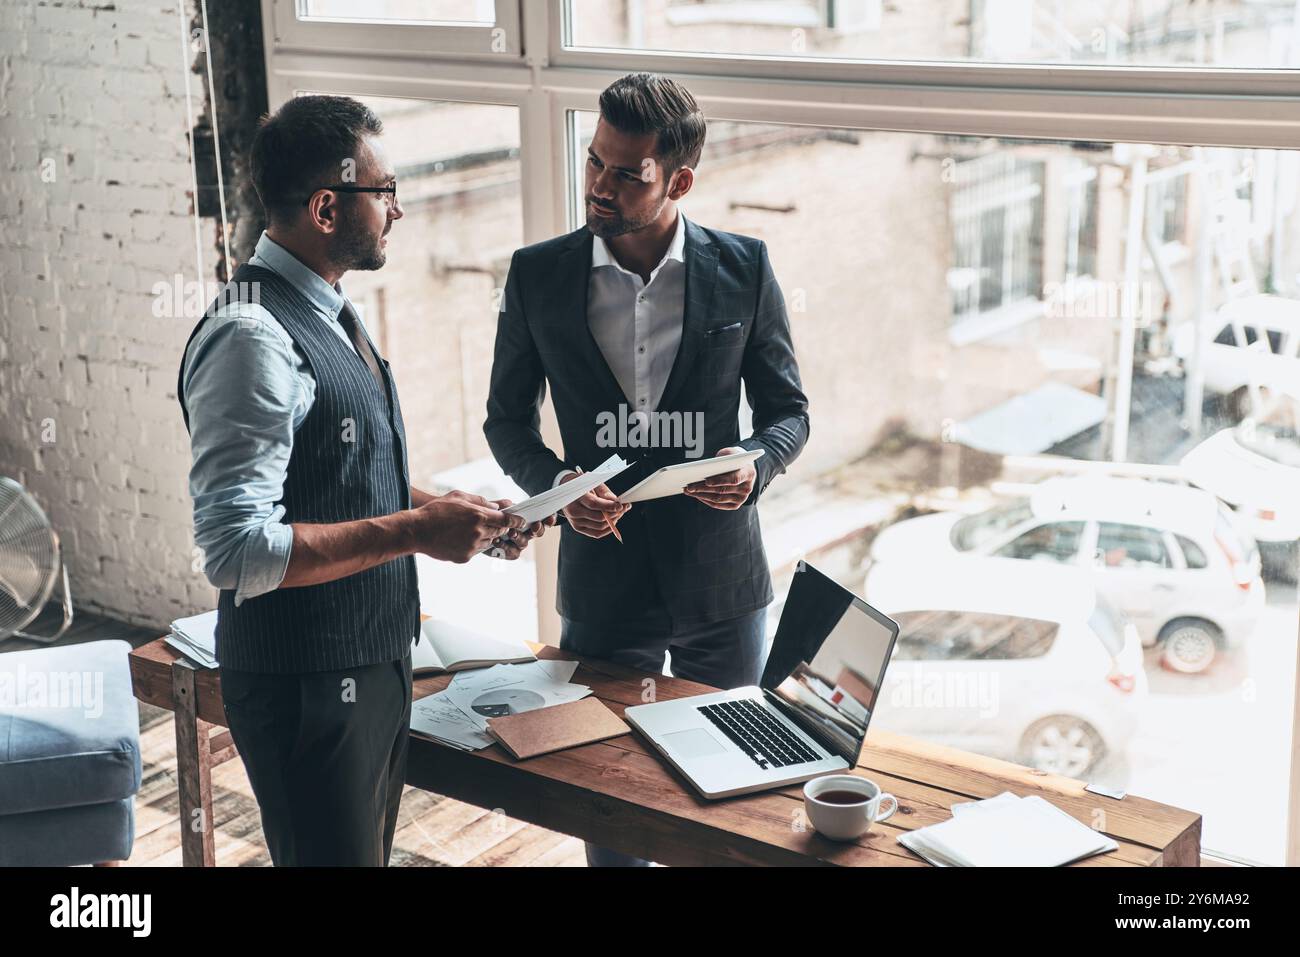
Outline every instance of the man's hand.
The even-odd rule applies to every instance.
[[[734,510],[739,508],[748,500],[758,475],[752,462],[748,462],[732,471],[717,475],[685,487],[684,494],[696,499],[711,507],[722,510]],[[727,447],[716,452],[718,456],[748,451],[741,447]]]
[[[495,539],[486,551],[490,557],[511,560],[516,560],[531,541],[542,536],[546,528],[556,525],[556,517],[553,515],[520,529],[512,529]],[[502,511],[514,504],[508,498],[488,502],[494,507]]]
[[[632,506],[618,502],[617,496],[603,483],[602,483],[565,508],[563,512],[572,527],[580,533],[594,539],[599,539],[611,534],[612,528]],[[577,472],[563,477],[560,485],[577,477]]]
[[[524,532],[526,523],[518,516],[507,515],[501,511],[504,506],[479,496],[455,490],[447,495],[435,497],[412,511],[414,543],[415,549],[436,559],[464,564],[500,539],[509,544],[502,544],[503,557],[516,558],[529,539],[515,540],[515,532]]]

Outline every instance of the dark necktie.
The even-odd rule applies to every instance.
[[[386,392],[383,376],[377,359],[361,326],[359,318],[349,302],[345,300],[339,315],[339,321],[359,355],[369,368],[382,394]]]

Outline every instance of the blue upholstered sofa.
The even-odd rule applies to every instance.
[[[137,701],[133,695],[127,656],[131,646],[123,640],[109,640],[0,654],[0,866],[67,865],[121,862],[130,857],[134,833],[134,799],[142,778]]]

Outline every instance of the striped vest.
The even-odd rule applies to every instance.
[[[284,523],[336,523],[386,515],[410,507],[406,442],[399,402],[388,361],[380,359],[387,396],[381,394],[365,361],[328,326],[301,293],[275,272],[244,263],[205,314],[205,318],[230,301],[247,301],[246,292],[256,290],[256,299],[283,326],[306,357],[315,380],[315,400],[295,434],[280,503],[285,509]],[[261,673],[301,673],[342,669],[400,659],[407,653],[419,627],[419,597],[414,556],[407,556],[329,583],[276,590],[245,600],[236,608],[233,590],[220,590],[216,636],[217,656],[223,667]],[[178,382],[178,394],[188,430],[189,421],[182,382]]]

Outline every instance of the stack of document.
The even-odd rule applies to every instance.
[[[523,664],[501,664],[478,670],[457,672],[446,689],[442,692],[419,699],[413,703],[410,727],[413,732],[463,750],[477,750],[495,743],[488,731],[487,718],[514,714],[578,700],[591,694],[590,687],[569,682],[577,666],[575,661],[537,660]]]
[[[215,632],[217,620],[217,610],[173,621],[171,625],[171,633],[164,639],[167,643],[203,668],[212,669],[218,667],[215,652]]]
[[[901,844],[936,866],[980,867],[995,866],[1062,866],[1093,855],[1118,849],[1116,842],[1080,822],[1039,796],[1018,797],[1008,791],[990,799],[954,805],[952,819],[906,833],[897,838]]]

